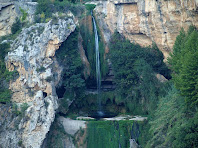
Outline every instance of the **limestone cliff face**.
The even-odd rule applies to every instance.
[[[11,49],[6,58],[6,63],[7,69],[11,71],[16,70],[18,71],[19,75],[18,79],[14,82],[10,82],[10,88],[13,93],[12,97],[12,101],[16,103],[20,108],[20,104],[27,103],[29,107],[26,111],[24,116],[15,129],[11,129],[0,132],[0,146],[8,148],[8,147],[12,148],[17,147],[19,140],[20,140],[24,147],[32,148],[39,148],[42,144],[49,129],[55,117],[55,112],[58,107],[57,99],[58,99],[55,88],[58,84],[61,77],[62,68],[58,64],[54,56],[56,51],[59,47],[63,41],[65,41],[72,31],[73,32],[75,30],[76,24],[73,14],[68,13],[65,19],[61,19],[53,20],[47,23],[43,23],[32,25],[31,27],[23,29],[21,33],[14,41],[11,46]],[[16,135],[11,137],[8,135]],[[17,134],[12,134],[14,132]]]
[[[15,7],[12,3],[4,3],[0,5],[0,36],[3,36],[11,33],[11,27],[13,23],[14,23],[16,18]]]
[[[0,0],[0,36],[2,36],[6,35],[11,34],[11,29],[12,25],[15,21],[17,17],[20,18],[22,14],[21,13],[20,8],[21,8],[26,11],[28,15],[26,20],[30,21],[28,22],[33,22],[34,14],[36,10],[36,7],[37,3],[30,0]]]
[[[198,0],[116,0],[118,1],[109,0],[107,1],[93,2],[90,3],[98,4],[94,10],[99,23],[99,25],[103,33],[105,41],[108,42],[112,33],[116,30],[127,38],[132,42],[138,43],[143,46],[147,46],[152,44],[152,41],[154,41],[163,53],[166,59],[172,48],[177,35],[182,27],[187,30],[190,25],[194,25],[198,27]]]

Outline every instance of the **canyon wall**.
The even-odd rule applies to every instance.
[[[148,46],[155,42],[164,55],[166,60],[174,44],[175,39],[179,32],[182,27],[187,30],[190,25],[198,26],[198,0],[118,0],[116,1],[110,0],[106,1],[102,1],[88,2],[97,5],[94,11],[98,21],[101,30],[104,36],[105,41],[108,42],[112,33],[116,30],[127,38],[132,42],[138,43],[142,46]]]
[[[63,68],[59,65],[55,57],[55,52],[59,47],[63,41],[65,41],[70,34],[75,30],[77,22],[76,22],[72,13],[67,13],[64,18],[60,19],[52,20],[47,23],[38,23],[26,28],[24,28],[17,38],[12,42],[10,51],[5,59],[6,63],[6,66],[9,71],[16,71],[19,73],[19,77],[14,81],[10,82],[10,88],[9,88],[12,92],[12,101],[17,105],[20,110],[25,103],[27,106],[27,110],[23,114],[22,118],[12,116],[6,121],[0,124],[1,129],[0,136],[0,147],[18,147],[19,144],[25,147],[31,147],[36,148],[41,147],[42,143],[46,136],[55,117],[55,113],[58,106],[56,90],[56,86],[59,82],[61,78],[61,73]],[[7,115],[12,114],[11,108],[7,108],[8,112]],[[14,126],[9,126],[13,124],[17,119],[18,124]]]

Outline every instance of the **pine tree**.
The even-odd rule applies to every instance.
[[[174,45],[173,52],[168,60],[169,60],[169,64],[170,64],[173,71],[173,80],[177,89],[179,89],[182,95],[186,97],[186,101],[189,106],[193,106],[198,104],[198,32],[194,27],[190,27],[187,34],[185,33],[183,29],[180,31],[180,35],[177,38]]]

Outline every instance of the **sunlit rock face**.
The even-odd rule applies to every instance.
[[[112,33],[116,30],[127,38],[132,42],[138,43],[142,46],[146,46],[151,45],[153,41],[155,42],[164,55],[165,59],[167,58],[172,48],[177,35],[182,27],[187,30],[190,25],[194,25],[198,27],[198,0],[191,0],[187,1],[183,0],[118,0],[116,1],[110,0],[106,1],[90,2],[98,5],[94,9],[99,25],[104,36],[105,41],[108,42]]]
[[[27,16],[24,22],[28,22],[32,23],[34,20],[34,14],[36,10],[37,2],[32,2],[32,0],[0,0],[0,36],[4,36],[10,34],[11,34],[11,28],[16,19],[16,18],[20,18],[22,15],[21,10],[19,9],[23,9],[27,14]]]
[[[0,146],[5,147],[17,147],[18,143],[19,143],[25,147],[32,148],[40,148],[48,132],[53,121],[54,121],[56,109],[58,108],[56,89],[55,88],[58,84],[61,78],[61,73],[63,68],[59,65],[55,57],[55,53],[59,48],[59,47],[76,28],[76,23],[73,14],[68,13],[64,19],[59,19],[50,21],[47,23],[38,23],[27,28],[24,28],[18,37],[14,41],[11,45],[10,51],[5,59],[7,69],[10,71],[16,70],[19,74],[19,76],[16,80],[11,82],[9,87],[12,92],[12,101],[16,103],[19,106],[24,103],[27,103],[29,107],[27,109],[23,118],[19,122],[16,128],[11,129],[0,133]],[[13,135],[13,132],[15,136],[10,137],[9,135]]]

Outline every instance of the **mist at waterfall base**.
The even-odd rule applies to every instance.
[[[90,116],[97,119],[104,118],[112,117],[116,116],[115,113],[112,113],[108,111],[103,110],[101,103],[101,78],[100,65],[100,61],[99,44],[98,33],[95,19],[92,13],[93,26],[94,26],[95,42],[95,46],[96,62],[96,73],[97,89],[97,97],[98,107],[94,112],[93,110],[90,114]]]

